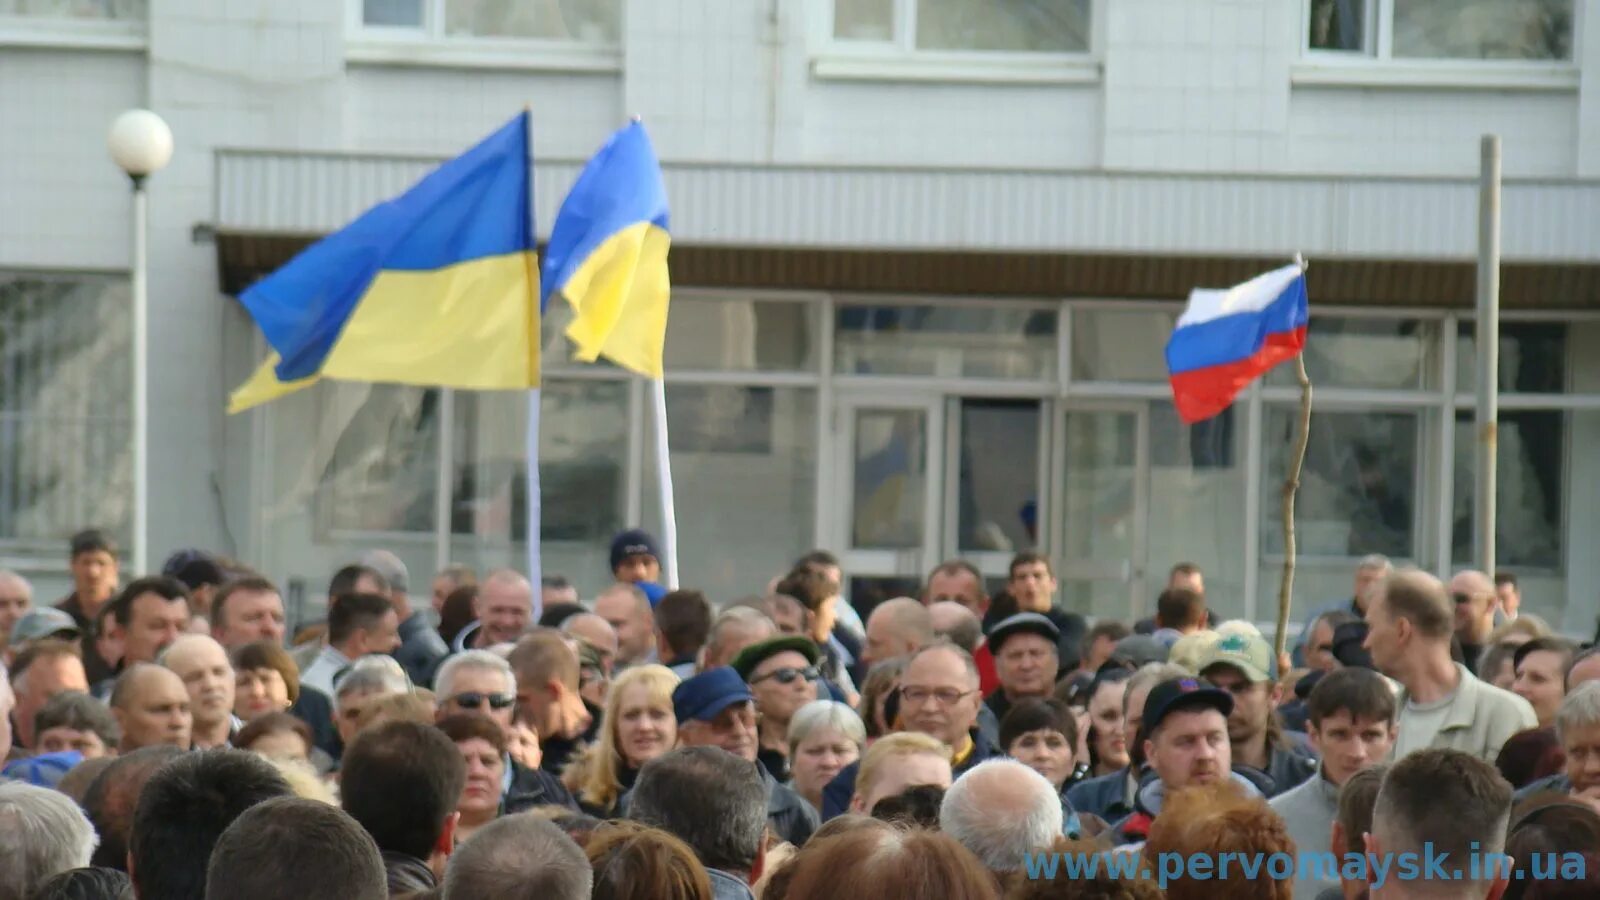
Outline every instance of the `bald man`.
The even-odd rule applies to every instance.
[[[0,569],[0,651],[7,648],[12,627],[32,606],[32,588],[30,583],[20,575],[10,570]]]
[[[654,618],[648,598],[641,589],[630,583],[617,583],[603,590],[596,599],[594,611],[615,629],[618,644],[617,663],[619,668],[657,661],[654,634]]]
[[[477,621],[477,627],[462,632],[463,636],[470,635],[470,640],[462,649],[485,649],[503,643],[514,643],[527,631],[532,621],[532,587],[527,578],[513,570],[503,569],[492,572],[481,585],[478,596],[473,600],[473,608]]]
[[[219,642],[209,636],[199,635],[186,635],[175,641],[163,654],[160,663],[181,679],[189,696],[192,721],[192,744],[195,749],[209,749],[228,745],[240,724],[233,716],[235,689],[235,674],[226,652]]]
[[[167,745],[187,750],[191,745],[192,719],[189,694],[182,680],[170,670],[154,664],[137,663],[126,668],[116,681],[111,696],[110,705],[121,732],[120,753],[125,754],[142,747]]]
[[[874,608],[866,622],[866,639],[861,658],[868,666],[911,653],[932,642],[935,630],[931,613],[920,601],[909,597],[899,597],[883,602]]]
[[[698,671],[705,671],[729,664],[745,648],[778,636],[777,627],[768,616],[758,609],[742,606],[732,606],[722,611],[713,621]]]
[[[1451,580],[1448,587],[1453,606],[1455,635],[1461,646],[1465,663],[1470,671],[1478,675],[1478,662],[1493,630],[1495,615],[1499,602],[1493,581],[1483,571],[1465,570],[1456,574]]]
[[[566,619],[560,626],[562,633],[579,638],[594,648],[599,652],[602,670],[608,677],[612,674],[619,651],[619,643],[617,631],[603,618],[593,613],[579,613]]]

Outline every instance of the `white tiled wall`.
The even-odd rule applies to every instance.
[[[621,72],[568,72],[346,63],[348,7],[344,0],[152,0],[147,51],[41,48],[0,46],[0,266],[116,270],[128,264],[127,192],[103,147],[106,127],[119,109],[148,104],[168,119],[178,140],[174,163],[151,183],[152,432],[152,522],[158,549],[185,544],[226,546],[225,533],[245,543],[250,525],[232,512],[247,508],[249,440],[220,412],[239,350],[223,331],[239,314],[218,292],[214,246],[193,241],[193,227],[214,218],[214,148],[251,147],[443,154],[462,148],[529,103],[535,109],[537,155],[582,158],[631,113],[645,116],[664,159],[703,162],[1344,174],[1466,175],[1476,167],[1478,135],[1491,129],[1504,135],[1508,175],[1600,177],[1600,16],[1580,15],[1583,74],[1578,92],[1509,93],[1489,90],[1406,90],[1291,86],[1301,23],[1295,0],[1104,0],[1096,4],[1102,77],[1085,84],[979,84],[821,78],[814,72],[816,14],[825,0],[627,0]]]

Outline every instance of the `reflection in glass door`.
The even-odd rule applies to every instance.
[[[1147,538],[1149,442],[1148,413],[1143,403],[1126,405],[1074,404],[1057,418],[1052,470],[1056,473],[1057,500],[1052,556],[1059,561],[1060,603],[1067,609],[1087,615],[1131,620],[1147,612],[1144,587]]]
[[[838,411],[840,426],[836,469],[845,480],[837,532],[845,549],[842,561],[852,583],[847,587],[853,603],[864,616],[880,600],[915,591],[922,574],[937,561],[939,492],[939,474],[943,469],[941,404],[936,396],[917,395],[888,399],[877,393],[871,398],[840,397]]]

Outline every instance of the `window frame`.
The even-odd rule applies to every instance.
[[[0,47],[62,47],[114,51],[142,51],[147,47],[149,12],[147,5],[145,17],[140,19],[77,18],[46,15],[0,14]]]
[[[924,50],[915,46],[916,7],[920,0],[890,0],[893,6],[892,40],[885,42],[839,40],[834,35],[835,0],[824,0],[813,5],[811,71],[819,79],[925,82],[938,83],[1043,84],[1096,84],[1102,79],[1105,0],[1089,0],[1089,45],[1084,52],[1060,53],[1009,51]]]
[[[408,66],[471,69],[615,73],[622,69],[621,43],[592,44],[579,41],[483,36],[454,36],[446,34],[443,27],[446,0],[414,0],[422,9],[421,27],[369,25],[364,21],[364,0],[346,0],[347,60],[352,63],[387,66]]]
[[[1361,0],[1366,17],[1367,39],[1372,46],[1354,52],[1310,47],[1310,17],[1313,0],[1299,0],[1296,13],[1300,58],[1291,68],[1291,83],[1296,86],[1337,86],[1409,89],[1416,88],[1502,89],[1533,91],[1576,91],[1579,87],[1585,3],[1574,0],[1571,58],[1563,60],[1540,60],[1394,57],[1393,52],[1394,0]]]

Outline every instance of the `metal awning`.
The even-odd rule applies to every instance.
[[[1329,178],[1081,171],[1019,171],[669,163],[663,166],[673,204],[674,280],[695,286],[1050,297],[1175,298],[1197,285],[1232,284],[1301,252],[1312,260],[1311,289],[1318,301],[1353,305],[1470,306],[1475,285],[1476,179]],[[216,230],[221,285],[230,295],[372,205],[405,190],[440,160],[430,157],[222,149],[217,156]],[[1600,308],[1600,182],[1508,180],[1503,190],[1503,304],[1521,308]],[[581,163],[558,159],[535,163],[535,207],[543,235]]]

